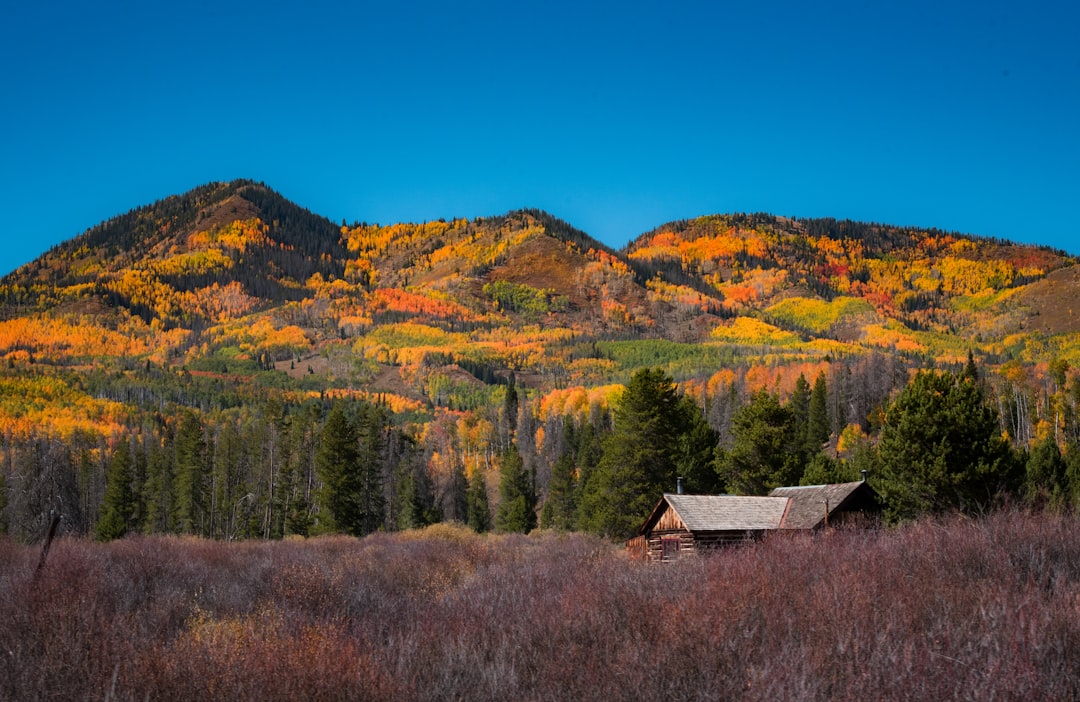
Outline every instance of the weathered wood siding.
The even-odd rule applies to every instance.
[[[647,562],[660,562],[664,560],[663,543],[665,538],[678,540],[678,548],[677,559],[694,554],[695,550],[695,544],[694,535],[685,529],[677,529],[662,531],[656,529],[645,535],[647,545],[646,558]]]
[[[653,528],[653,532],[666,532],[687,531],[687,526],[673,509],[667,508],[660,516]]]
[[[738,531],[704,532],[694,533],[684,529],[662,531],[654,530],[639,538],[644,540],[644,553],[635,557],[646,561],[658,563],[664,561],[664,539],[678,538],[678,558],[694,556],[713,549],[722,548],[761,538],[763,532],[742,530]]]

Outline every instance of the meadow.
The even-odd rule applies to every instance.
[[[0,699],[23,700],[299,700],[728,700],[1079,699],[1080,680],[1080,524],[1074,517],[1012,510],[977,519],[931,518],[896,529],[842,531],[783,537],[659,567],[633,562],[609,542],[579,534],[478,535],[462,527],[439,525],[415,532],[268,542],[223,542],[166,536],[132,537],[104,544],[58,539],[38,572],[40,548],[0,539]]]

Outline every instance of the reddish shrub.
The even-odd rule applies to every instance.
[[[445,526],[412,534],[232,544],[162,537],[137,537],[107,544],[58,540],[44,569],[35,579],[36,549],[0,541],[0,699],[247,699],[542,700],[663,697],[677,699],[1078,699],[1080,690],[1080,526],[1072,517],[1005,512],[981,520],[931,519],[894,531],[849,531],[778,538],[660,567],[633,563],[608,544],[580,535],[480,536]]]

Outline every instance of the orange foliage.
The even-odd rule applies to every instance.
[[[40,358],[126,356],[140,356],[148,352],[149,348],[145,340],[130,333],[124,333],[90,323],[73,323],[64,319],[45,317],[31,318],[17,318],[0,322],[0,355],[6,355],[19,350],[28,351]]]
[[[625,276],[629,276],[631,272],[628,266],[622,261],[614,256],[603,251],[590,248],[586,254],[587,258],[600,264],[604,267],[610,269],[619,275]]]
[[[651,292],[654,299],[685,308],[694,308],[701,312],[706,313],[710,311],[713,300],[690,287],[670,284],[659,279],[652,279],[647,282],[647,287]]]
[[[736,379],[736,375],[734,371],[727,368],[719,370],[708,379],[706,387],[707,392],[710,397],[715,397],[726,391],[726,389],[733,385]]]
[[[836,450],[839,455],[846,456],[860,445],[864,445],[870,440],[859,424],[848,424],[842,431],[837,441]]]
[[[19,377],[0,377],[0,435],[27,436],[52,436],[67,440],[77,433],[97,434],[109,438],[118,436],[124,432],[124,426],[130,410],[121,403],[93,398],[57,377],[36,375]]]
[[[900,323],[894,324],[875,324],[867,325],[864,341],[870,345],[891,349],[900,352],[921,352],[926,350],[925,346],[919,342],[913,333],[906,329]]]
[[[423,412],[427,406],[421,401],[393,393],[368,391],[343,388],[329,388],[322,391],[291,391],[283,394],[285,398],[298,403],[325,398],[331,400],[341,399],[363,401],[384,406],[396,414],[414,412]]]
[[[197,232],[188,237],[188,247],[194,250],[205,249],[215,244],[245,253],[249,247],[266,245],[271,243],[268,235],[269,227],[258,218],[246,220],[236,220],[220,227],[210,232]]]
[[[816,362],[796,363],[781,365],[774,369],[774,380],[771,390],[783,397],[790,396],[793,392],[800,373],[812,385],[819,372],[828,373],[830,365],[827,361]]]
[[[747,392],[756,392],[763,389],[772,389],[774,382],[774,375],[777,369],[767,367],[763,365],[754,365],[747,370],[745,377],[745,387]]]
[[[243,353],[254,354],[262,350],[275,349],[308,349],[311,345],[311,341],[304,330],[294,325],[277,326],[269,317],[259,317],[254,319],[246,318],[211,329],[208,334],[213,342],[225,344],[236,344]]]
[[[629,323],[630,317],[626,305],[613,299],[605,298],[601,300],[601,309],[604,315],[605,319],[619,325],[624,325]]]
[[[395,288],[380,288],[374,292],[371,308],[372,313],[386,310],[399,312],[410,313],[433,318],[471,320],[480,319],[479,315],[460,304],[448,299],[437,299],[430,295],[419,294]]]
[[[631,258],[642,260],[653,260],[659,258],[675,258],[686,264],[717,263],[721,262],[730,263],[740,254],[755,257],[765,257],[768,252],[766,235],[760,232],[729,227],[720,232],[716,224],[700,218],[695,224],[703,226],[709,233],[702,235],[699,228],[684,232],[662,231],[651,236],[647,242],[629,254]]]
[[[620,385],[606,385],[590,388],[585,388],[581,386],[553,390],[539,400],[537,411],[537,416],[544,423],[548,418],[570,416],[579,419],[588,416],[591,406],[595,404],[603,410],[607,410],[621,393],[624,386]]]
[[[181,305],[184,309],[217,322],[221,322],[244,315],[253,310],[258,303],[258,299],[247,294],[240,283],[234,281],[222,286],[215,282],[212,286],[185,293],[180,293],[178,297]]]
[[[724,297],[723,303],[724,307],[730,310],[742,306],[750,305],[757,300],[757,292],[755,288],[749,285],[727,285],[722,288],[722,292]]]

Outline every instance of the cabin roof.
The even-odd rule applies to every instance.
[[[667,509],[672,509],[690,532],[774,530],[779,529],[813,529],[824,523],[826,506],[830,516],[839,510],[854,507],[864,500],[875,503],[875,493],[864,481],[850,483],[776,488],[767,496],[703,495],[665,494],[639,529],[639,534],[645,534],[656,524]]]
[[[779,528],[789,501],[788,497],[734,496],[728,495],[718,496],[665,494],[663,499],[677,514],[690,531],[732,531],[774,529]]]
[[[872,490],[862,481],[846,483],[775,488],[769,496],[790,498],[791,502],[780,528],[787,529],[814,529],[825,521],[826,507],[830,516],[835,512],[848,506],[844,503],[853,502],[861,496],[869,497]]]

